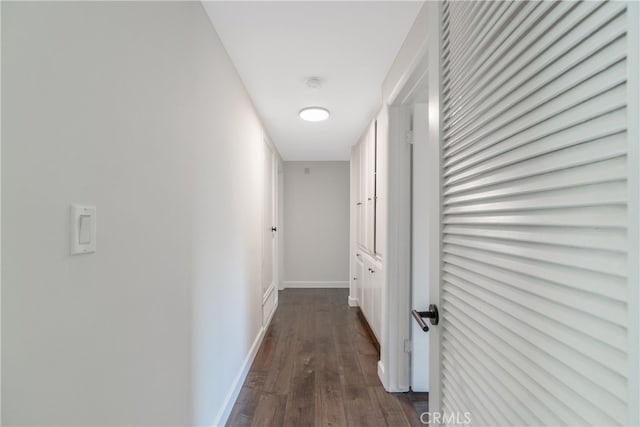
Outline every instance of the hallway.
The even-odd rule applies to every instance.
[[[454,425],[485,426],[640,426],[640,1],[427,0],[243,1],[238,0],[134,1],[0,1],[0,393],[0,426],[57,427],[389,426]]]
[[[264,425],[303,426],[342,426],[346,425],[395,426],[421,425],[418,414],[427,410],[426,394],[420,393],[388,394],[379,382],[376,365],[379,356],[357,316],[357,310],[347,306],[348,289],[289,289],[280,292],[278,308],[229,418],[227,426]]]

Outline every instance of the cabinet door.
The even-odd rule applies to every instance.
[[[355,280],[356,288],[354,294],[358,300],[358,304],[362,310],[363,302],[363,295],[366,277],[364,264],[362,258],[362,256],[358,253],[356,256],[356,282]]]
[[[367,320],[371,326],[372,306],[372,302],[371,298],[372,294],[371,289],[372,284],[371,269],[371,262],[367,259],[363,259],[363,273],[362,290],[362,294],[361,309]]]
[[[352,176],[354,183],[353,187],[355,203],[353,207],[355,210],[355,228],[356,250],[364,246],[364,207],[363,200],[364,196],[362,171],[363,169],[362,154],[363,148],[361,144],[356,145],[352,154],[352,166],[354,173]]]
[[[366,162],[364,170],[366,186],[366,195],[365,204],[366,218],[365,247],[369,253],[374,253],[375,212],[375,161],[376,157],[374,124],[369,129],[365,142]]]
[[[382,257],[385,249],[386,239],[386,232],[385,228],[386,222],[386,187],[385,183],[386,169],[386,152],[387,124],[385,120],[377,120],[375,130],[376,151],[375,180],[375,234],[374,251],[378,257]]]
[[[375,335],[380,342],[382,319],[382,303],[381,299],[382,295],[382,283],[383,271],[377,266],[373,266],[371,274],[370,286],[371,298],[371,318],[370,323]]]
[[[367,218],[366,214],[367,210],[367,182],[366,177],[368,168],[367,163],[367,149],[366,138],[359,146],[359,190],[358,221],[358,245],[362,248],[366,248],[366,242],[367,226],[366,222]]]
[[[374,262],[368,258],[364,258],[363,267],[362,296],[361,309],[368,323],[378,340],[380,339],[380,326],[381,316],[380,312],[381,308],[379,299],[376,295],[376,289],[379,285],[379,278],[382,275],[377,271],[377,267]]]

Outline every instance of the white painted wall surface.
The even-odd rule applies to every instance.
[[[283,289],[284,276],[285,272],[284,265],[284,238],[286,231],[284,221],[284,163],[281,158],[278,159],[277,188],[278,195],[277,200],[278,207],[277,212],[277,224],[278,228],[277,243],[278,247],[277,254],[278,269],[277,286],[278,289]]]
[[[84,2],[2,3],[2,74],[2,230],[3,267],[2,324],[2,422],[6,425],[211,425],[219,417],[254,342],[261,332],[260,287],[261,162],[263,131],[250,99],[199,2],[102,3]],[[97,206],[97,254],[69,257],[68,208],[73,201]]]
[[[433,13],[435,10],[431,2],[425,1],[417,15],[413,24],[406,36],[404,41],[393,62],[382,84],[383,105],[389,104],[402,88],[410,74],[408,72],[415,65],[415,61],[418,59],[418,53],[422,52],[427,46],[429,30],[429,13]]]
[[[350,174],[349,162],[296,162],[284,162],[284,203],[285,287],[308,286],[333,286],[348,287],[349,273],[349,208]]]

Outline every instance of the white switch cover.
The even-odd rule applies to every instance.
[[[74,205],[71,206],[70,219],[71,224],[70,249],[72,255],[92,253],[96,251],[96,206]]]

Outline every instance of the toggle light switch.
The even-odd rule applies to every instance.
[[[71,216],[70,251],[72,255],[92,253],[96,251],[96,210],[95,206],[90,206],[72,205],[70,215]]]

